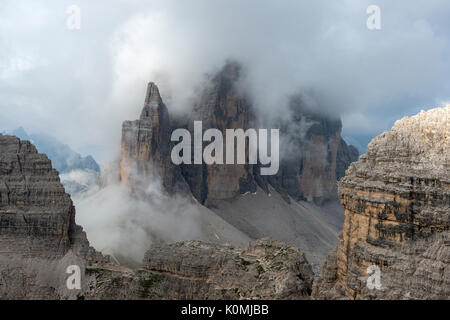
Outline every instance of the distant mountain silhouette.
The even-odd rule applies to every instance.
[[[53,167],[61,173],[67,173],[77,169],[89,169],[100,173],[100,167],[91,155],[84,157],[82,156],[70,148],[69,146],[50,136],[45,134],[28,134],[24,128],[20,127],[12,131],[6,133],[15,136],[23,140],[28,140],[36,146],[40,153],[45,153],[52,162]]]

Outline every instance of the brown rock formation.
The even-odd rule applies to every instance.
[[[124,121],[122,131],[122,151],[120,163],[120,178],[135,192],[147,189],[145,185],[151,181],[161,183],[165,190],[171,193],[177,190],[186,190],[183,179],[180,174],[180,169],[172,164],[170,156],[171,148],[170,134],[171,134],[168,111],[160,96],[157,86],[153,83],[148,84],[144,106],[139,120],[131,121]]]
[[[200,100],[194,107],[193,111],[188,118],[187,126],[193,135],[193,121],[202,120],[204,130],[215,128],[221,131],[225,138],[226,129],[249,129],[251,120],[251,106],[247,98],[238,92],[236,85],[242,68],[236,63],[230,62],[211,80],[211,86],[205,89]],[[252,178],[253,166],[236,164],[235,165],[225,164],[203,165],[182,165],[183,175],[190,187],[192,193],[199,202],[208,206],[215,205],[218,201],[232,198],[248,191],[256,191],[256,185]],[[224,139],[223,143],[225,150],[227,144]],[[226,156],[226,151],[224,151],[224,160]]]
[[[345,210],[345,222],[336,255],[330,254],[323,269],[323,278],[315,285],[314,296],[318,298],[330,298],[343,297],[361,299],[373,298],[416,299],[429,299],[450,298],[450,117],[450,106],[421,113],[411,118],[407,117],[397,122],[390,132],[386,132],[375,138],[369,145],[366,155],[362,156],[358,163],[353,163],[347,171],[347,175],[339,182],[339,195]],[[367,287],[368,267],[376,265],[381,271],[381,289],[371,289]]]
[[[93,289],[86,292],[85,297],[99,299],[228,299],[308,299],[311,291],[313,274],[310,266],[301,252],[297,249],[270,239],[263,239],[257,241],[245,249],[238,249],[233,247],[209,244],[198,241],[191,241],[167,245],[155,245],[148,251],[144,260],[144,267],[137,271],[125,270],[114,268],[97,268],[87,269]]]

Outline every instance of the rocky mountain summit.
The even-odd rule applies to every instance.
[[[182,177],[180,168],[175,166],[172,162],[170,157],[172,143],[170,140],[171,131],[169,115],[167,108],[163,102],[158,89],[154,83],[149,83],[147,89],[146,96],[143,109],[139,120],[131,121],[124,121],[122,131],[122,150],[120,162],[120,176],[122,181],[135,193],[146,188],[145,183],[156,180],[160,181],[165,190],[170,193],[185,191],[187,190],[187,186]]]
[[[391,131],[381,134],[370,143],[366,153],[358,162],[351,165],[346,175],[339,183],[339,195],[345,210],[345,220],[337,251],[329,255],[323,269],[321,280],[316,283],[313,295],[318,298],[387,299],[441,299],[450,298],[450,106],[419,113],[415,116],[404,118],[396,122]],[[369,289],[366,284],[371,266],[379,267],[381,286],[377,289]]]
[[[154,82],[148,85],[146,97],[140,120],[123,122],[121,176],[124,181],[129,181],[132,172],[142,180],[155,178],[152,171],[158,172],[165,188],[171,193],[177,184],[183,191],[185,186],[200,203],[209,207],[216,206],[223,200],[229,200],[248,192],[256,192],[258,187],[268,193],[270,185],[286,199],[305,200],[320,203],[337,198],[336,182],[351,162],[357,160],[358,154],[355,148],[347,146],[340,136],[342,126],[340,120],[326,117],[306,108],[299,97],[293,98],[290,109],[294,120],[290,122],[281,120],[271,123],[269,127],[280,128],[281,134],[286,142],[286,146],[280,146],[281,150],[290,148],[293,156],[282,157],[279,173],[274,176],[260,176],[259,164],[216,164],[210,165],[196,164],[173,166],[170,159],[170,150],[173,145],[170,141],[171,132],[178,128],[186,128],[194,135],[192,122],[202,120],[203,129],[216,128],[225,134],[226,129],[247,129],[261,127],[261,120],[250,98],[237,87],[243,68],[234,62],[229,62],[218,74],[211,78],[210,85],[205,88],[198,98],[191,112],[182,116],[170,116]]]
[[[75,224],[75,210],[69,195],[65,193],[64,188],[60,182],[58,172],[52,168],[50,160],[43,154],[38,153],[35,147],[29,141],[22,141],[16,137],[0,135],[0,298],[69,298],[75,296],[63,286],[66,267],[71,264],[85,265],[87,263],[93,264],[107,261],[100,254],[90,247],[85,234],[80,226]]]
[[[301,96],[292,97],[288,109],[291,115],[277,119],[265,120],[250,98],[239,86],[244,70],[237,62],[228,62],[218,74],[209,77],[209,83],[199,92],[194,104],[185,114],[170,114],[155,83],[148,83],[144,106],[139,120],[125,121],[122,127],[122,150],[120,164],[120,179],[135,196],[142,199],[149,185],[160,182],[162,189],[170,195],[180,193],[194,198],[199,205],[205,206],[234,228],[253,240],[265,237],[270,237],[300,248],[306,255],[317,272],[327,253],[337,245],[337,235],[341,228],[343,220],[343,210],[337,199],[337,181],[351,162],[358,160],[358,152],[341,138],[342,123],[339,119],[320,114],[308,107]],[[226,129],[280,128],[280,165],[278,173],[272,176],[260,175],[261,164],[189,164],[173,165],[170,153],[174,145],[170,138],[174,129],[187,129],[191,137],[195,136],[194,121],[202,121],[202,130],[217,129],[226,137]],[[195,139],[191,139],[191,159],[194,159]],[[224,139],[224,158],[226,158],[227,139]],[[203,142],[203,149],[210,142]]]
[[[72,199],[83,197],[93,186],[97,185],[100,173],[100,167],[91,155],[83,156],[76,152],[69,146],[61,142],[57,139],[44,133],[37,133],[29,134],[24,128],[20,127],[7,133],[8,135],[15,136],[22,140],[30,141],[39,151],[47,156],[51,160],[53,168],[57,170],[60,174],[61,181],[67,193],[71,195]]]
[[[48,135],[40,133],[29,134],[21,127],[7,133],[7,134],[18,137],[22,140],[30,141],[38,148],[40,152],[46,154],[52,162],[53,167],[60,173],[68,173],[74,170],[90,170],[94,172],[100,172],[100,167],[91,155],[83,156],[71,149],[71,147]]]

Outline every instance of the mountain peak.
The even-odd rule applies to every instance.
[[[142,110],[140,119],[147,119],[152,117],[150,116],[162,106],[165,108],[164,104],[160,95],[159,90],[157,86],[154,82],[149,82],[147,86],[147,90],[145,98],[145,101],[143,110]]]
[[[147,89],[145,101],[145,105],[148,105],[152,103],[153,102],[161,103],[162,101],[157,85],[153,82],[149,82],[147,86]]]

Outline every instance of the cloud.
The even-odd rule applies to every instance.
[[[0,15],[0,111],[8,116],[0,118],[0,129],[5,130],[20,126],[53,134],[79,151],[93,152],[98,159],[108,159],[119,152],[120,127],[123,120],[137,118],[142,106],[146,83],[151,80],[157,82],[170,110],[189,108],[189,103],[203,83],[205,74],[219,69],[226,59],[231,58],[241,61],[246,66],[246,78],[243,84],[251,94],[257,107],[267,114],[277,115],[285,107],[288,96],[299,91],[315,90],[317,109],[343,116],[346,135],[356,138],[361,134],[376,135],[402,116],[449,99],[449,54],[450,6],[447,0],[390,1],[376,0],[381,9],[382,28],[379,32],[366,29],[366,9],[373,1],[274,1],[238,0],[216,1],[199,0],[185,1],[163,0],[139,1],[76,1],[81,9],[81,30],[71,31],[66,28],[66,9],[73,1],[40,1],[26,2],[5,0]],[[363,126],[356,119],[362,119],[370,126]]]
[[[70,177],[82,182],[86,182],[91,186],[91,190],[85,191],[82,197],[75,197],[76,215],[76,222],[84,227],[91,245],[104,253],[113,255],[122,263],[132,266],[140,265],[145,253],[152,243],[183,241],[187,239],[204,239],[209,236],[203,231],[198,209],[193,201],[186,197],[179,195],[170,196],[164,192],[159,182],[154,179],[142,184],[146,186],[142,196],[131,195],[129,189],[117,179],[118,163],[115,163],[101,173],[103,182],[101,187],[94,183],[90,183],[77,173]]]

